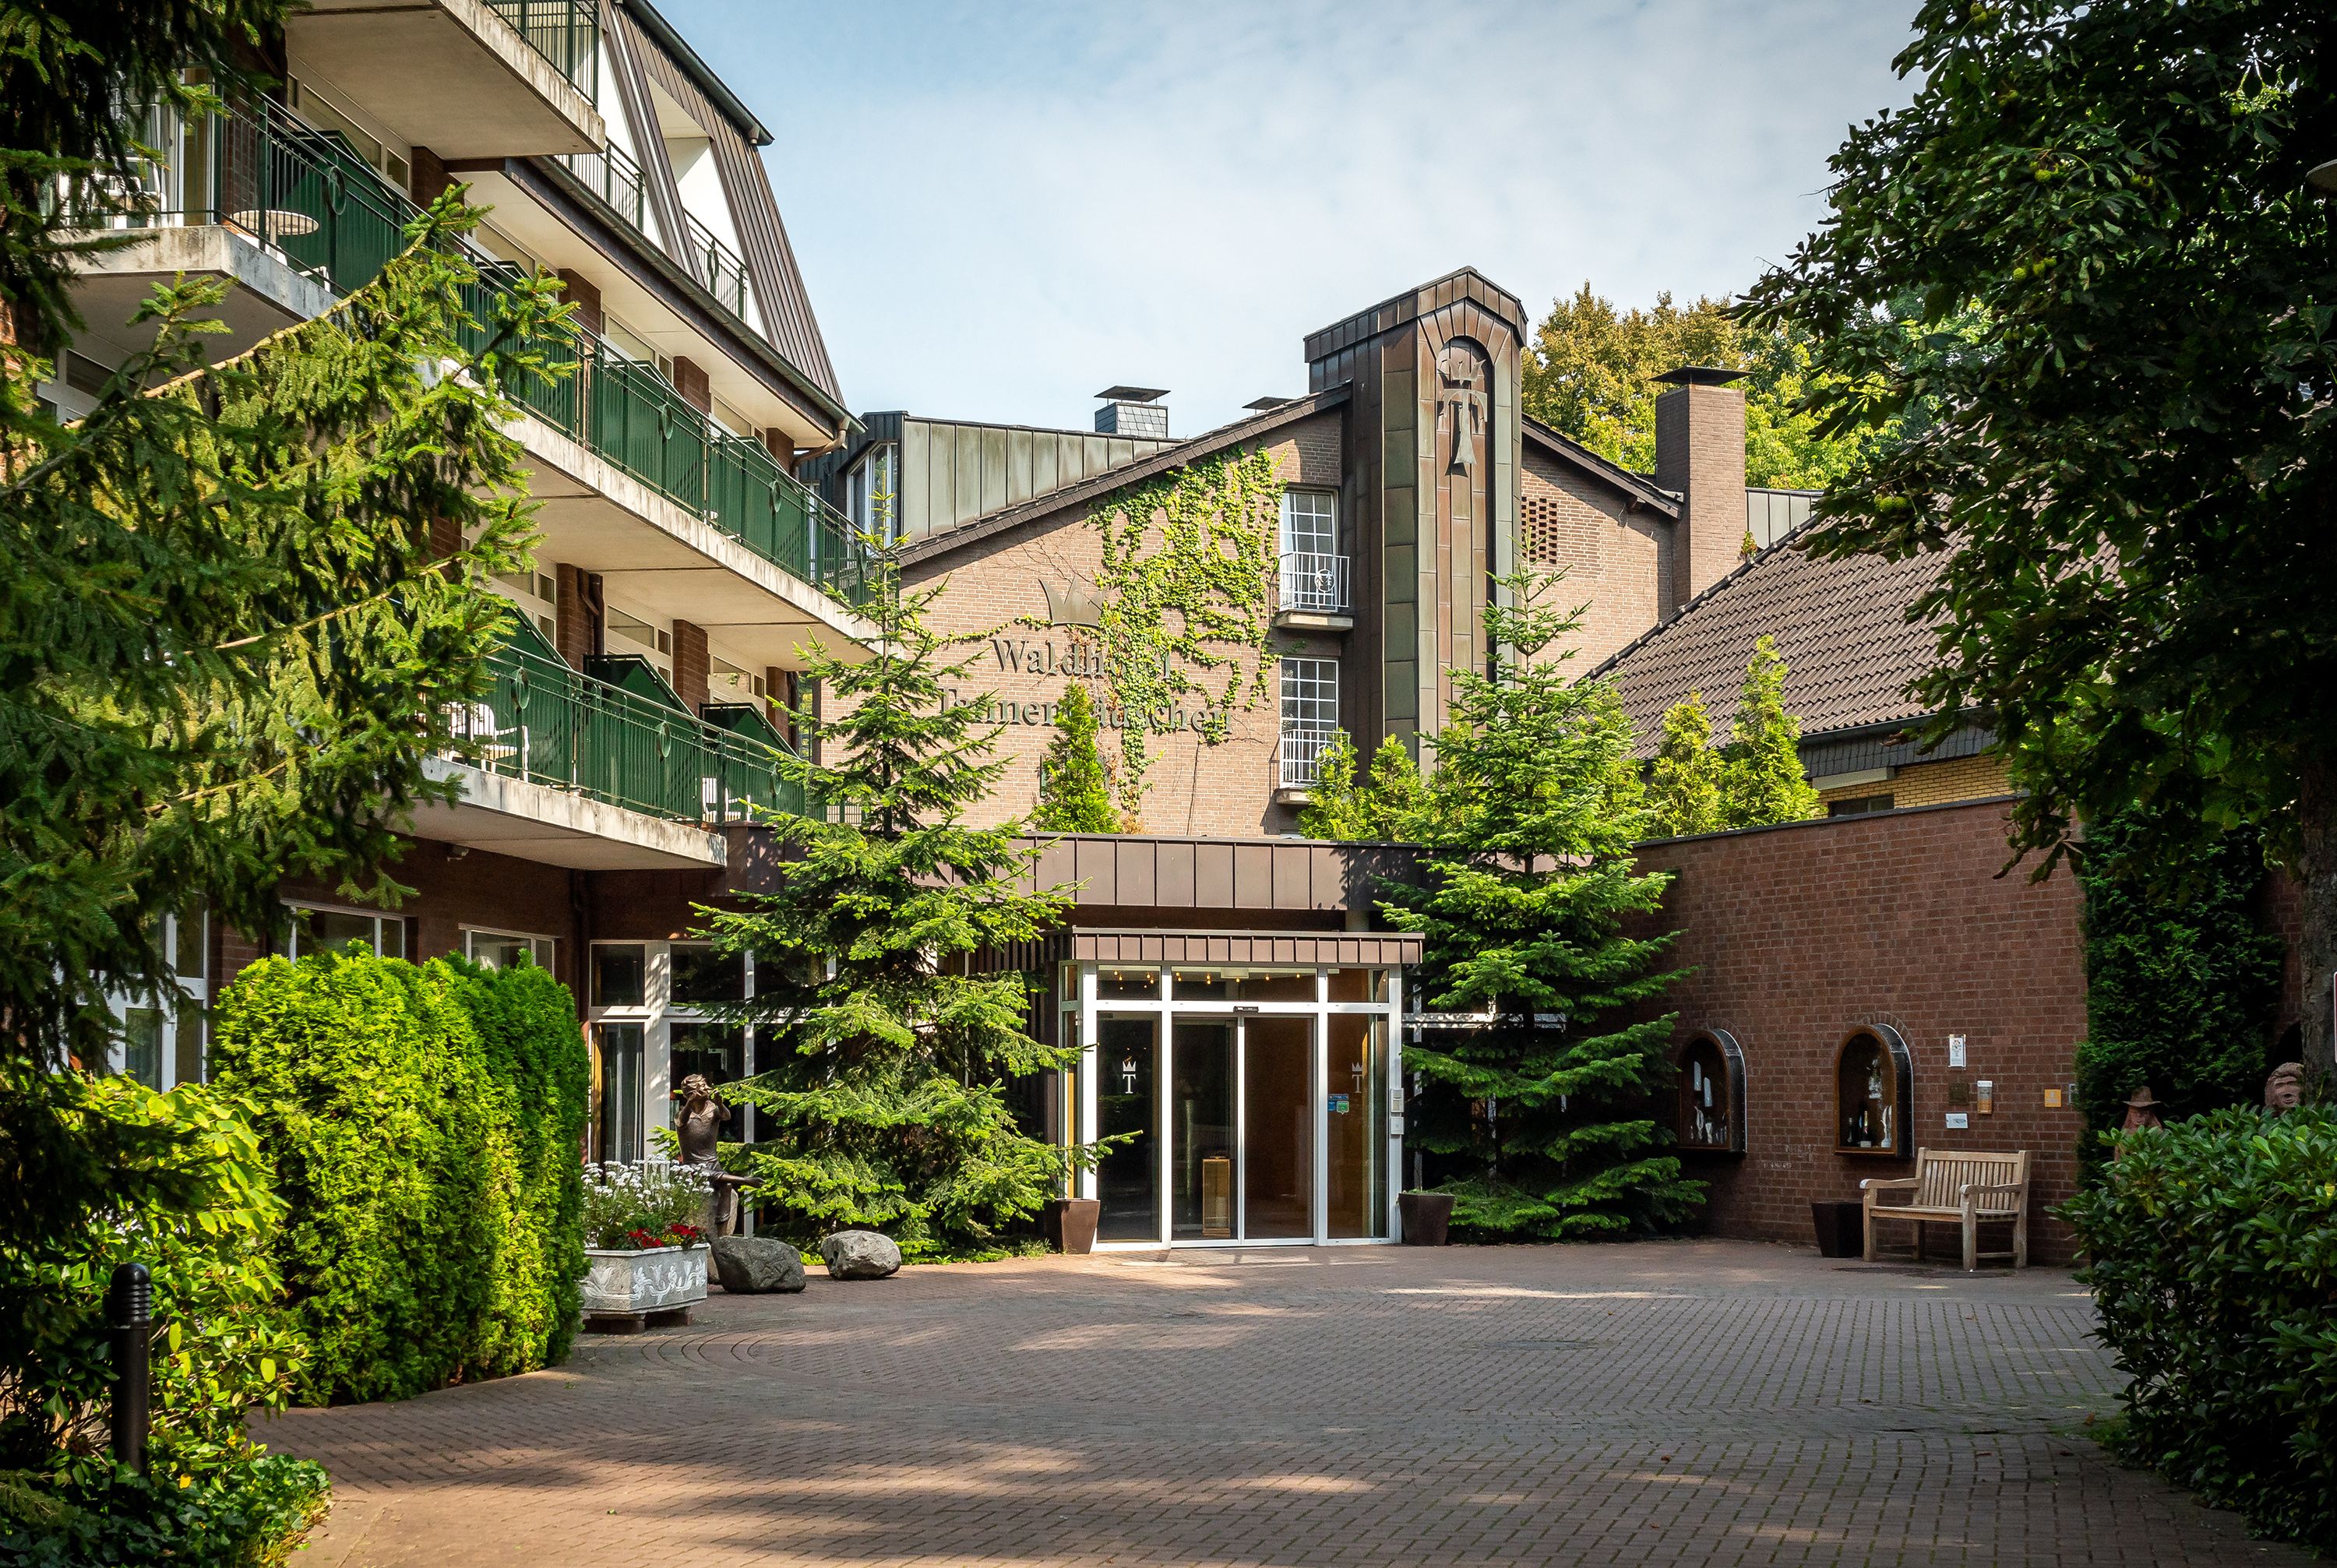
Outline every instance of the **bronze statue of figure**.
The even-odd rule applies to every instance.
[[[2305,1072],[2302,1062],[2287,1062],[2276,1066],[2267,1080],[2264,1092],[2264,1111],[2268,1114],[2278,1114],[2298,1107],[2303,1102],[2305,1087]]]
[[[709,1081],[700,1073],[691,1073],[683,1080],[680,1091],[682,1103],[675,1129],[680,1149],[680,1163],[709,1171],[719,1170],[717,1150],[720,1131],[729,1121],[730,1110],[715,1098]]]
[[[2160,1113],[2162,1106],[2146,1084],[2134,1091],[2126,1103],[2126,1114],[2119,1131],[2129,1133],[2137,1131],[2164,1127]],[[2123,1146],[2114,1151],[2113,1159],[2123,1153]]]

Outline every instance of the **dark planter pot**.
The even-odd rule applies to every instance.
[[[1818,1249],[1824,1258],[1863,1258],[1863,1205],[1858,1200],[1823,1200],[1811,1203]]]
[[[1092,1251],[1098,1226],[1100,1201],[1091,1199],[1055,1199],[1048,1201],[1042,1213],[1041,1225],[1044,1238],[1051,1246],[1065,1254],[1087,1254]]]
[[[1450,1220],[1455,1199],[1450,1194],[1423,1191],[1402,1191],[1398,1197],[1403,1244],[1416,1246],[1447,1246]]]

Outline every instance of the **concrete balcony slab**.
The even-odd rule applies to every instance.
[[[404,141],[428,147],[442,159],[579,152],[606,145],[606,125],[592,98],[482,0],[312,0],[285,21],[286,41],[294,74],[319,76]]]
[[[215,362],[243,352],[265,336],[327,312],[335,301],[329,287],[297,268],[281,254],[238,230],[220,225],[190,225],[121,230],[128,242],[91,254],[81,263],[72,285],[73,297],[92,335],[121,356],[152,342],[152,325],[132,328],[131,319],[158,285],[180,276],[221,278],[232,285],[214,314],[230,330],[205,339],[206,351]]]
[[[652,870],[720,867],[726,863],[726,840],[719,833],[606,804],[569,791],[485,771],[471,765],[432,758],[424,766],[427,777],[459,781],[464,799],[456,805],[431,804],[416,810],[409,830],[416,838],[481,849],[544,864],[585,870]]]

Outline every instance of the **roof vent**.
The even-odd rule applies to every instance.
[[[1685,365],[1652,377],[1657,382],[1677,386],[1723,386],[1744,377],[1748,372],[1722,368],[1690,365]]]
[[[1168,410],[1157,401],[1167,395],[1168,389],[1114,385],[1095,395],[1106,404],[1094,414],[1094,428],[1098,433],[1138,437],[1168,438]]]
[[[1245,410],[1259,413],[1268,412],[1288,405],[1296,400],[1290,397],[1268,395],[1258,397],[1244,405]]]

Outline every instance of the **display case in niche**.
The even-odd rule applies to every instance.
[[[1681,1047],[1677,1059],[1678,1106],[1675,1132],[1678,1146],[1683,1150],[1741,1155],[1747,1147],[1745,1074],[1744,1054],[1738,1041],[1727,1031],[1709,1029],[1697,1032]]]
[[[1837,1151],[1842,1153],[1904,1157],[1908,1151],[1906,1123],[1912,1102],[1912,1056],[1901,1034],[1888,1025],[1870,1024],[1854,1029],[1843,1039],[1837,1054],[1836,1093]]]

